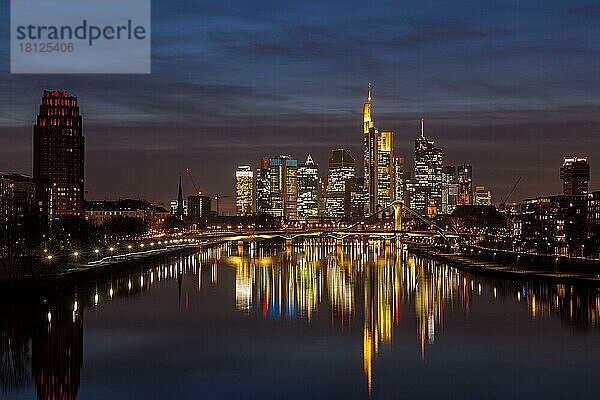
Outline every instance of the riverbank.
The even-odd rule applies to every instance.
[[[516,280],[539,281],[547,283],[573,284],[600,287],[600,268],[590,263],[583,263],[579,265],[562,265],[556,264],[552,266],[527,263],[522,260],[520,264],[508,262],[496,256],[496,260],[491,260],[477,252],[472,254],[466,253],[458,253],[447,250],[432,247],[410,246],[409,251],[414,254],[450,265],[450,266],[476,274],[487,275],[503,279]]]
[[[95,262],[77,265],[62,269],[55,273],[24,277],[10,280],[0,281],[0,292],[4,295],[13,293],[37,291],[41,292],[58,289],[109,275],[126,273],[148,263],[161,263],[193,254],[204,246],[211,243],[171,245],[166,248],[111,257]]]

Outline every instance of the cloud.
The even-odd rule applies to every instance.
[[[527,175],[514,198],[555,190],[558,184],[555,168],[562,152],[595,154],[598,149],[600,73],[598,7],[595,2],[454,2],[424,1],[417,4],[394,1],[348,2],[267,1],[201,4],[193,0],[153,1],[152,74],[145,76],[109,75],[9,75],[8,45],[0,47],[0,170],[28,172],[31,167],[31,129],[44,87],[66,89],[79,97],[87,141],[87,187],[91,197],[141,196],[164,201],[171,197],[177,172],[188,167],[199,168],[207,191],[232,192],[231,174],[238,163],[255,164],[260,157],[289,152],[302,160],[310,152],[320,163],[323,176],[331,147],[347,147],[361,154],[360,114],[368,81],[374,82],[374,114],[379,127],[396,130],[396,146],[410,164],[419,115],[426,114],[428,132],[444,150],[447,163],[473,162],[479,180],[500,194],[512,181],[498,171]],[[6,2],[0,3],[0,21],[8,26],[8,8]],[[0,32],[0,41],[7,41],[7,33]]]

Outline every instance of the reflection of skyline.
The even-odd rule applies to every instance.
[[[598,327],[600,296],[596,290],[579,289],[557,285],[549,285],[480,279],[470,274],[427,259],[422,259],[396,248],[395,244],[383,241],[338,243],[334,241],[306,241],[294,245],[292,249],[280,253],[275,250],[257,257],[248,254],[238,256],[243,249],[238,247],[237,255],[231,255],[224,261],[236,268],[236,299],[245,299],[244,306],[237,309],[249,312],[252,307],[262,311],[266,318],[311,319],[317,310],[327,310],[332,326],[343,327],[358,316],[363,317],[363,368],[369,392],[372,390],[373,368],[374,360],[383,347],[392,345],[395,330],[400,324],[401,310],[413,309],[416,340],[420,350],[422,362],[426,361],[426,346],[435,344],[437,335],[444,329],[446,311],[459,309],[466,319],[470,316],[474,298],[488,294],[497,299],[513,298],[516,302],[526,305],[531,318],[549,317],[554,312],[573,327]],[[298,277],[315,277],[302,280]],[[230,247],[228,254],[234,253]]]
[[[188,311],[190,292],[210,292],[219,286],[232,296],[232,305],[241,315],[253,315],[272,320],[290,320],[305,321],[316,327],[325,325],[342,334],[360,334],[362,346],[355,349],[362,353],[362,366],[368,390],[372,389],[377,369],[379,355],[398,344],[400,329],[413,331],[415,335],[414,346],[426,364],[426,349],[439,343],[449,313],[470,318],[471,312],[481,306],[480,296],[492,303],[509,302],[523,307],[531,319],[542,319],[556,315],[568,329],[598,328],[600,299],[598,290],[559,285],[550,285],[485,279],[427,260],[416,257],[396,248],[395,244],[376,241],[339,243],[334,240],[306,240],[295,244],[285,252],[276,242],[246,245],[226,244],[205,249],[197,255],[124,274],[117,278],[81,286],[70,294],[51,297],[46,301],[20,305],[21,311],[0,310],[0,372],[3,391],[16,390],[34,382],[39,398],[75,398],[78,391],[83,360],[83,310],[88,314],[108,302],[149,291],[164,281],[178,282],[173,298],[181,311]],[[23,315],[28,315],[30,322],[23,322]]]
[[[46,327],[40,326],[35,332],[32,339],[32,373],[34,377],[38,398],[42,400],[59,399],[67,400],[76,398],[80,383],[80,372],[83,362],[83,311],[75,300],[73,304],[65,302],[56,305],[54,312],[48,315],[48,322]]]

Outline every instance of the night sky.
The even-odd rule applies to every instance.
[[[475,183],[490,187],[495,201],[506,194],[519,176],[524,177],[512,200],[560,192],[559,170],[563,155],[589,155],[592,173],[591,190],[600,190],[600,159],[595,158],[600,146],[600,5],[597,1],[364,1],[223,1],[162,0],[152,2],[152,75],[10,75],[8,0],[0,4],[0,171],[31,174],[32,130],[43,88],[65,89],[79,97],[86,140],[86,188],[89,199],[141,198],[164,203],[177,195],[177,173],[191,167],[201,188],[208,193],[234,194],[234,172],[237,164],[255,164],[260,157],[284,153],[304,161],[309,152],[319,164],[324,177],[331,148],[349,147],[355,156],[362,154],[361,113],[369,80],[373,83],[373,109],[376,127],[395,130],[396,151],[412,167],[414,142],[421,113],[426,117],[426,134],[444,149],[444,164],[472,163]],[[184,190],[191,194],[194,189],[184,175]]]

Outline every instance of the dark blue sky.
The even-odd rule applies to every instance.
[[[9,75],[8,2],[0,3],[0,163],[0,171],[31,173],[32,126],[43,88],[63,88],[79,96],[87,142],[86,187],[90,198],[140,197],[164,202],[176,195],[178,172],[190,167],[205,192],[234,194],[234,168],[241,163],[255,164],[260,157],[289,152],[303,161],[310,152],[319,163],[324,176],[330,149],[348,146],[356,156],[361,153],[361,113],[368,81],[373,82],[375,125],[396,131],[396,151],[412,165],[414,140],[420,115],[426,115],[426,132],[444,151],[445,164],[473,163],[475,183],[490,186],[496,199],[505,194],[520,174],[524,178],[513,199],[560,192],[559,170],[562,154],[587,154],[592,165],[592,189],[600,189],[600,179],[596,179],[597,154],[600,147],[600,4],[596,1],[330,1],[224,1],[165,0],[152,2],[152,75]]]

